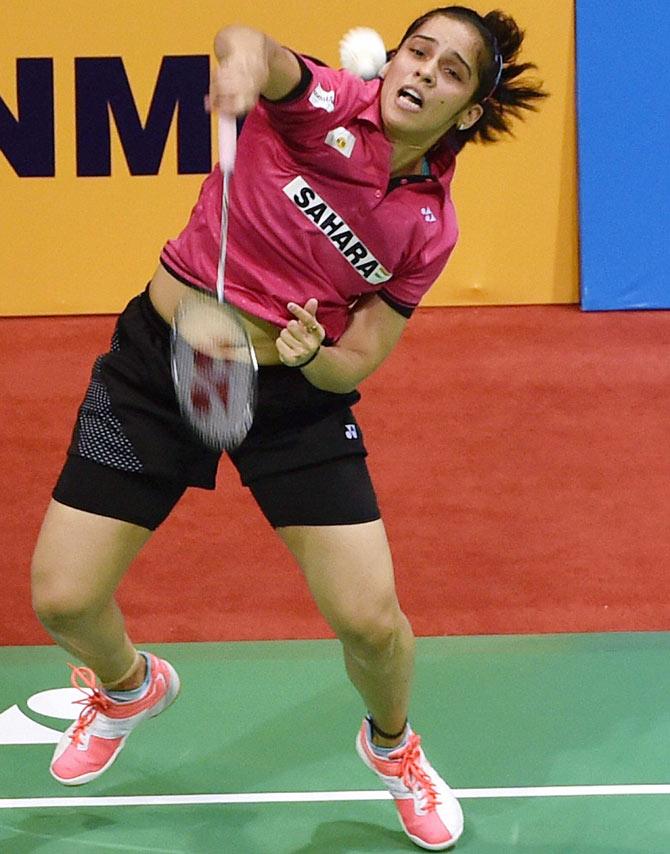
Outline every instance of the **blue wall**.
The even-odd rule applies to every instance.
[[[577,99],[578,117],[582,307],[587,310],[654,308],[670,308],[670,0],[577,0]]]

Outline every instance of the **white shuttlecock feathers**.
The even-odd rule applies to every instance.
[[[341,67],[365,80],[369,80],[376,77],[386,61],[386,49],[382,38],[374,29],[366,27],[357,27],[348,31],[341,40],[339,45]]]

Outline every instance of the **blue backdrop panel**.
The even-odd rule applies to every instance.
[[[670,0],[577,0],[577,90],[579,162],[582,306],[585,310],[670,308]]]

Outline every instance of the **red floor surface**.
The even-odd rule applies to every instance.
[[[670,314],[662,312],[583,313],[575,306],[419,309],[394,355],[365,385],[357,413],[365,431],[372,470],[394,552],[400,597],[418,635],[670,629]],[[288,555],[237,480],[236,472],[224,461],[216,494],[192,490],[147,548],[123,584],[119,597],[137,641],[167,641],[321,637],[329,635]],[[31,550],[95,355],[105,349],[114,320],[109,317],[0,319],[0,388],[3,404],[1,485],[5,500],[0,561],[6,591],[0,602],[0,645],[48,642],[30,610],[28,572]]]

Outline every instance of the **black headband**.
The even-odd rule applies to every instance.
[[[483,100],[485,101],[491,98],[500,83],[504,66],[504,62],[502,54],[500,53],[497,41],[494,36],[493,40],[494,48],[494,60],[497,65],[497,71],[495,81],[491,90]]]

